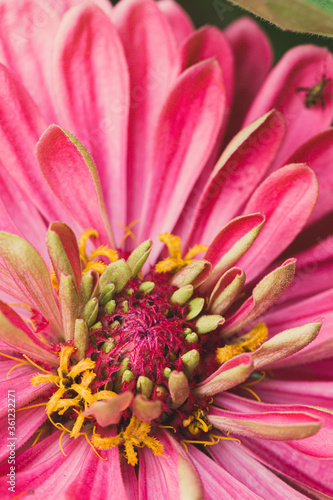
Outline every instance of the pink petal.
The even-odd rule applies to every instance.
[[[276,363],[275,367],[291,366],[306,362],[310,362],[330,357],[332,352],[333,340],[332,332],[333,324],[333,288],[308,298],[291,304],[280,307],[264,316],[263,320],[267,324],[270,334],[273,335],[279,331],[288,328],[293,328],[305,323],[310,323],[316,318],[324,318],[323,324],[318,335],[307,347],[287,358]]]
[[[297,481],[296,485],[301,486],[303,491],[303,485],[309,486],[331,497],[333,494],[332,480],[333,470],[333,462],[329,460],[318,460],[317,458],[309,457],[293,449],[286,444],[278,442],[249,439],[243,437],[241,446],[245,453],[249,453],[266,466],[274,470],[284,478],[289,482],[290,478]],[[315,498],[328,498],[319,495]]]
[[[327,381],[309,380],[303,381],[272,379],[265,379],[255,386],[255,391],[262,401],[275,404],[296,404],[316,406],[333,410],[333,385],[331,380]]]
[[[33,408],[30,410],[15,411],[15,437],[16,439],[15,446],[17,450],[34,434],[47,418],[45,407],[41,407]],[[9,444],[8,435],[8,416],[1,420],[0,429],[0,461],[6,459],[8,464],[7,458],[10,450],[7,446]],[[10,402],[11,400],[6,393],[6,397]],[[10,393],[8,394],[14,397],[14,393]]]
[[[145,192],[150,166],[149,162],[152,151],[155,127],[170,84],[169,76],[173,61],[175,49],[175,41],[169,23],[158,7],[156,3],[150,0],[123,0],[116,5],[113,11],[113,21],[119,33],[124,48],[130,75],[130,105],[128,151],[128,181],[127,185],[128,197],[127,217],[129,222],[140,217],[144,200]]]
[[[124,486],[127,496],[128,500],[139,500],[139,494],[138,483],[135,468],[131,465],[125,460],[121,460],[121,469]]]
[[[245,274],[240,268],[234,267],[224,273],[214,288],[209,299],[208,308],[213,314],[223,314],[238,297],[244,287],[245,279]]]
[[[292,328],[277,334],[266,342],[258,349],[254,351],[251,355],[255,369],[258,370],[271,365],[300,351],[314,340],[317,336],[321,327],[321,323],[312,323],[300,327]]]
[[[0,175],[0,204],[1,208],[0,225],[1,229],[22,236],[33,245],[35,246],[43,258],[47,258],[47,254],[45,246],[45,233],[46,225],[44,219],[38,210],[20,187],[4,170]]]
[[[175,498],[186,498],[201,499],[203,491],[200,479],[196,470],[191,461],[179,444],[166,433],[162,432],[157,432],[154,437],[163,445],[163,456],[155,456],[152,451],[145,447],[139,453],[140,459],[138,483],[140,499],[158,500]]]
[[[204,453],[192,445],[188,446],[190,457],[197,468],[203,483],[205,492],[204,500],[216,500],[219,493],[221,499],[226,500],[235,500],[235,498],[251,500],[260,500],[262,497],[253,492],[252,489],[249,489],[232,475],[228,473],[225,469],[221,467]]]
[[[262,413],[258,412],[244,413],[223,410],[214,406],[210,406],[210,411],[207,417],[210,424],[222,431],[230,432],[239,435],[243,435],[254,438],[280,440],[278,441],[297,440],[302,440],[317,433],[321,427],[321,419],[311,415],[311,408],[303,407],[298,411],[294,406],[288,407],[275,407],[270,412],[269,405],[264,405],[265,409]]]
[[[101,427],[105,427],[114,424],[118,424],[122,416],[121,413],[128,408],[131,403],[133,399],[133,394],[127,390],[126,392],[112,396],[107,400],[97,401],[92,404],[83,412],[84,416],[93,416]]]
[[[240,384],[249,377],[253,370],[253,366],[250,355],[242,354],[225,363],[211,375],[203,381],[197,385],[193,393],[197,396],[211,396],[219,393],[219,392],[227,390],[235,386]]]
[[[260,233],[265,219],[262,213],[255,213],[248,215],[238,217],[228,223],[220,232],[209,246],[204,257],[213,265],[213,270],[209,277],[202,286],[200,290],[204,292],[212,289],[222,274],[228,270],[244,253],[248,251],[251,246]]]
[[[0,254],[7,268],[18,287],[29,300],[29,304],[39,311],[49,323],[55,335],[61,338],[62,332],[62,328],[58,308],[56,304],[51,286],[49,273],[44,262],[38,253],[28,242],[17,236],[6,233],[0,232]]]
[[[178,52],[178,58],[175,64],[175,71],[180,74],[190,67],[197,63],[215,57],[220,66],[222,71],[222,76],[226,94],[226,108],[229,111],[233,97],[234,79],[234,63],[232,50],[223,32],[212,26],[204,26],[193,33],[184,41]]]
[[[0,164],[1,170],[12,177],[17,182],[24,193],[37,207],[46,219],[52,220],[62,216],[65,212],[49,190],[35,160],[35,147],[40,135],[46,126],[45,122],[31,98],[23,87],[5,67],[0,64],[0,114],[1,118],[0,133],[1,157]]]
[[[240,128],[246,113],[260,88],[272,64],[273,58],[272,50],[269,39],[257,23],[248,17],[243,17],[230,24],[224,32],[232,48],[235,60],[235,96],[228,126],[228,134],[231,138]]]
[[[239,443],[224,440],[217,445],[209,447],[207,450],[215,462],[228,472],[234,478],[242,483],[252,491],[265,500],[284,500],[288,498],[303,500],[307,498],[287,484],[259,462],[243,449]]]
[[[123,500],[127,498],[121,476],[119,452],[117,447],[107,451],[99,451],[100,455],[108,461],[101,460],[91,448],[83,436],[75,440],[65,435],[62,440],[62,447],[66,456],[62,454],[59,448],[59,440],[60,432],[54,432],[52,435],[41,441],[36,445],[22,453],[17,459],[16,466],[16,493],[33,490],[37,498],[48,498],[51,491],[55,498],[83,498],[89,500],[98,500],[102,496],[118,498]],[[4,481],[0,485],[0,490],[3,494],[6,487]]]
[[[295,255],[296,261],[296,273],[292,284],[288,291],[283,296],[280,301],[286,305],[289,301],[302,298],[319,293],[331,288],[333,281],[333,237],[329,237],[307,250]]]
[[[37,145],[37,157],[43,174],[52,190],[83,229],[93,228],[98,231],[100,243],[106,244],[110,241],[115,249],[113,237],[106,212],[102,193],[100,180],[94,162],[87,151],[74,136],[55,125],[51,125],[44,133]]]
[[[120,235],[123,231],[119,223],[126,223],[126,160],[129,90],[127,68],[122,46],[117,33],[107,16],[94,6],[82,3],[75,8],[68,11],[63,18],[55,41],[53,79],[57,104],[65,128],[71,131],[87,148],[95,160],[107,206],[115,231]]]
[[[192,21],[185,11],[181,7],[180,5],[173,0],[160,0],[156,3],[158,7],[167,19],[170,26],[174,35],[177,45],[180,45],[184,39],[194,31],[194,27]]]
[[[237,265],[245,270],[248,282],[261,273],[293,240],[304,226],[312,211],[318,195],[318,184],[313,171],[303,164],[293,164],[280,169],[269,176],[256,190],[245,208],[244,213],[262,212],[266,216],[266,221],[260,236],[254,244],[249,252],[241,258]]]
[[[57,279],[58,283],[60,283],[60,279],[61,273],[72,276],[76,285],[78,291],[81,282],[82,274],[80,255],[77,240],[72,230],[67,226],[59,222],[53,222],[49,227],[46,240],[50,256]]]
[[[185,208],[187,217],[193,211],[193,219],[190,228],[187,245],[191,245],[198,242],[209,242],[216,234],[218,228],[226,224],[238,214],[253,191],[262,180],[273,161],[282,143],[285,132],[284,120],[280,114],[272,111],[241,131],[228,145],[215,167],[203,191],[198,203],[194,205],[191,196]]]
[[[206,162],[214,146],[220,126],[224,107],[224,93],[219,66],[215,60],[209,60],[191,67],[180,76],[162,111],[156,132],[155,141],[155,147],[148,192],[147,190],[146,205],[142,219],[141,234],[140,239],[145,239],[146,234],[156,241],[158,234],[171,230],[177,219],[194,184]],[[157,255],[161,245],[155,245],[153,252]]]
[[[25,406],[29,406],[31,402],[44,394],[46,395],[48,390],[52,387],[52,384],[42,384],[35,387],[30,384],[30,379],[37,373],[36,368],[27,365],[19,366],[12,371],[8,379],[6,379],[6,375],[13,366],[17,365],[17,361],[7,360],[3,361],[4,358],[1,355],[0,367],[0,371],[2,383],[0,389],[1,400],[4,401],[8,399],[8,390],[13,390],[15,395],[15,403],[17,409]],[[2,405],[0,412],[1,417],[6,417],[8,423],[8,416],[7,405]],[[28,412],[28,416],[31,410],[20,410],[20,412]],[[43,406],[42,408],[45,413],[45,409]]]
[[[59,366],[59,357],[51,349],[48,344],[42,341],[36,333],[32,331],[17,313],[10,307],[6,304],[0,301],[0,322],[1,326],[0,333],[1,339],[20,353],[27,355],[33,359],[38,360],[51,365],[52,366]]]
[[[333,98],[332,93],[328,88],[325,94],[323,108],[321,102],[311,108],[307,108],[304,101],[307,91],[298,91],[299,88],[310,88],[321,82],[324,74],[326,78],[333,78],[333,57],[327,49],[311,45],[302,45],[289,50],[271,72],[265,81],[245,120],[245,125],[273,108],[279,111],[284,115],[287,125],[287,135],[283,146],[275,162],[276,167],[283,165],[285,161],[296,148],[331,124],[333,116]]]
[[[29,300],[28,297],[18,286],[7,269],[0,264],[0,290],[20,301],[26,304]]]
[[[244,302],[241,306],[232,316],[228,318],[223,326],[223,335],[229,335],[240,330],[246,325],[264,313],[271,305],[275,303],[278,299],[291,284],[295,270],[295,259],[289,259],[276,269],[263,278],[256,286],[253,290],[251,297]]]
[[[285,439],[291,447],[300,451],[305,454],[321,458],[329,459],[333,458],[333,451],[331,445],[333,434],[333,414],[327,410],[314,408],[314,407],[298,405],[278,405],[255,402],[230,394],[224,394],[219,397],[214,399],[215,403],[219,404],[225,408],[230,409],[242,420],[247,418],[243,412],[254,412],[259,421],[266,422],[266,416],[276,413],[277,417],[276,422],[282,422],[290,418],[290,423],[299,421],[300,425],[299,429],[301,433],[301,422],[307,422],[311,425],[311,420],[318,431],[315,435],[308,434],[310,437]],[[220,415],[228,412],[220,409],[216,412]],[[280,436],[272,436],[272,439],[280,440]],[[315,422],[321,422],[321,426],[316,425]],[[237,414],[238,410],[243,413]]]
[[[315,172],[319,185],[319,194],[318,201],[310,218],[308,224],[314,223],[331,211],[333,210],[333,199],[332,195],[333,189],[333,183],[330,166],[333,164],[333,129],[330,128],[310,139],[307,143],[302,146],[288,159],[288,163],[305,163]]]

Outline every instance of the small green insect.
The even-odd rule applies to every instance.
[[[311,87],[300,87],[296,89],[296,92],[306,92],[304,99],[304,103],[306,108],[310,109],[314,107],[320,103],[322,109],[325,109],[325,90],[333,81],[331,78],[327,78],[324,73],[320,82]]]

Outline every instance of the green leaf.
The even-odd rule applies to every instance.
[[[317,34],[325,36],[333,37],[333,2],[330,0],[232,0],[232,3],[236,4],[253,13],[275,24],[283,29],[299,32]],[[219,0],[215,0],[213,4],[218,12],[220,2]]]

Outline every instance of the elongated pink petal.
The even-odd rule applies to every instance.
[[[318,335],[312,342],[299,352],[287,357],[283,360],[276,362],[276,367],[289,366],[310,362],[331,357],[332,353],[333,339],[332,331],[333,321],[333,290],[332,288],[323,292],[290,305],[284,305],[282,315],[280,306],[274,311],[269,312],[263,318],[267,325],[270,333],[272,335],[284,329],[296,327],[305,323],[312,322],[317,318],[322,318],[323,324]]]
[[[260,500],[262,497],[253,492],[252,488],[248,488],[216,463],[200,450],[194,446],[190,445],[188,447],[190,456],[195,465],[196,466],[202,480],[205,492],[204,500],[216,500],[217,496],[217,492],[225,500],[233,500],[236,498],[242,498],[250,500]]]
[[[157,235],[166,231],[171,231],[179,215],[194,184],[210,155],[215,143],[222,119],[225,97],[221,79],[220,69],[216,61],[209,60],[191,67],[180,76],[162,111],[156,132],[154,153],[150,179],[141,229],[141,239],[145,239],[145,235],[149,233],[149,237],[157,241]],[[153,251],[156,256],[161,246],[156,244]]]
[[[116,5],[113,11],[113,21],[119,33],[124,48],[130,75],[130,106],[129,125],[127,187],[128,193],[128,223],[140,216],[144,200],[146,185],[150,166],[149,162],[152,152],[154,133],[160,111],[165,100],[170,83],[169,79],[175,51],[175,41],[169,23],[158,7],[156,3],[150,0],[124,0]]]
[[[275,303],[278,299],[291,284],[295,270],[295,259],[290,259],[286,261],[279,267],[263,278],[255,287],[250,298],[246,300],[243,304],[232,316],[228,318],[223,326],[223,332],[226,336],[241,330],[245,325],[262,315],[271,305]]]
[[[35,146],[46,125],[35,104],[24,88],[4,66],[0,64],[0,115],[1,119],[0,132],[1,158],[0,162],[1,170],[12,176],[25,194],[36,206],[45,217],[50,220],[62,217],[65,212],[49,190],[39,169],[35,157]]]
[[[281,474],[283,478],[296,480],[298,484],[305,485],[309,485],[313,488],[331,497],[333,494],[332,478],[333,472],[333,462],[330,460],[319,460],[315,458],[307,456],[293,449],[285,443],[244,438],[243,436],[241,446],[246,454],[250,454],[265,465]]]
[[[38,336],[30,329],[22,319],[10,306],[0,301],[0,322],[1,326],[0,333],[1,339],[17,351],[30,357],[49,364],[52,366],[58,366],[59,362],[59,358],[46,343],[42,342]]]
[[[49,323],[56,337],[61,338],[62,334],[62,328],[58,308],[56,304],[51,286],[49,273],[44,262],[38,253],[28,242],[17,236],[8,233],[0,232],[0,254],[7,268],[18,287],[29,300],[29,304],[40,312]]]
[[[250,106],[261,86],[272,64],[273,58],[272,49],[269,40],[263,31],[257,23],[248,17],[244,17],[237,20],[230,24],[224,32],[232,48],[235,60],[235,93],[233,105],[228,126],[228,137],[232,137],[239,129]]]
[[[253,372],[253,366],[251,358],[246,354],[242,354],[224,363],[220,368],[207,378],[196,386],[193,393],[198,396],[210,396],[229,389],[243,382]]]
[[[16,283],[7,269],[0,264],[0,290],[20,301],[24,303],[30,302],[29,301],[28,295],[23,292]]]
[[[45,246],[45,220],[39,211],[16,182],[3,170],[0,175],[0,184],[1,214],[0,219],[1,229],[5,231],[17,234],[24,237],[28,241],[36,248],[43,258],[47,258],[47,254]],[[6,216],[8,213],[8,219]]]
[[[8,399],[9,390],[12,390],[15,397],[16,409],[21,408],[33,401],[44,394],[46,395],[48,391],[52,386],[52,384],[42,384],[36,387],[32,386],[30,383],[30,379],[37,374],[36,368],[26,364],[17,367],[9,373],[9,377],[7,380],[7,373],[18,363],[17,361],[7,360],[3,361],[4,358],[1,355],[0,368],[0,372],[2,383],[1,382],[0,392],[1,400],[4,401]],[[7,423],[8,421],[8,412],[7,405],[2,405],[0,409],[0,417],[6,416]],[[45,408],[42,407],[44,411],[45,413]],[[20,410],[23,411],[30,411],[28,410]]]
[[[121,469],[124,486],[127,496],[128,500],[139,500],[139,493],[137,477],[135,472],[135,468],[126,461],[121,459]]]
[[[101,181],[102,189],[113,226],[119,237],[124,232],[120,224],[126,222],[126,160],[129,90],[128,72],[122,46],[117,33],[107,16],[94,6],[81,3],[75,8],[71,9],[64,15],[55,41],[53,79],[58,108],[65,128],[71,131],[86,147],[94,158]]]
[[[194,215],[186,245],[191,245],[195,242],[209,242],[216,234],[218,228],[226,224],[234,217],[239,214],[246,201],[253,191],[262,180],[273,161],[281,145],[285,132],[284,120],[279,113],[273,111],[260,118],[243,130],[232,140],[223,153],[215,167],[204,189],[197,205],[192,205],[193,200],[189,200],[185,208],[186,217],[192,208]]]
[[[261,464],[242,449],[241,444],[226,440],[224,440],[216,446],[211,446],[207,450],[216,463],[224,469],[233,477],[238,480],[263,499],[270,500],[273,498],[277,500],[283,500],[290,498],[302,500],[307,498],[279,478],[266,467]]]
[[[314,223],[331,211],[333,210],[333,199],[332,195],[333,189],[333,184],[330,167],[333,163],[333,127],[313,137],[302,146],[288,159],[288,163],[306,163],[315,173],[318,180],[320,195],[313,212],[310,217],[308,224]]]
[[[284,420],[283,414],[288,419],[288,413],[291,418],[291,423],[299,418],[299,422],[307,422],[311,423],[311,419],[307,418],[312,415],[312,421],[321,422],[321,426],[317,427],[318,432],[314,435],[302,436],[305,438],[286,438],[290,446],[306,454],[320,458],[333,458],[333,451],[331,445],[333,434],[333,413],[325,409],[320,409],[308,406],[296,405],[278,405],[262,403],[241,398],[232,394],[224,394],[214,400],[219,404],[225,408],[235,410],[231,412],[241,417],[241,419],[246,418],[245,413],[237,413],[238,411],[250,413],[255,412],[256,418],[261,415],[257,421],[266,422],[266,415],[273,414],[278,411],[279,415],[276,422]],[[225,411],[219,409],[217,413],[220,414],[225,413]],[[273,435],[271,439],[276,439],[279,437]]]
[[[82,274],[80,255],[77,241],[74,233],[67,225],[57,222],[53,222],[49,227],[46,239],[50,256],[57,279],[58,283],[60,283],[60,277],[61,273],[72,276],[78,290],[81,282]]]
[[[234,63],[232,50],[223,32],[212,26],[204,26],[190,35],[183,43],[179,50],[178,58],[175,64],[175,71],[180,74],[191,66],[201,61],[215,57],[221,67],[223,83],[225,88],[226,96],[226,107],[229,112],[233,97],[234,79]]]
[[[287,123],[287,135],[283,146],[275,162],[276,167],[283,165],[292,152],[303,143],[330,125],[333,117],[333,98],[332,93],[328,88],[323,95],[323,101],[319,100],[315,105],[307,108],[305,100],[308,90],[301,91],[300,88],[309,89],[321,82],[324,76],[328,79],[333,77],[333,57],[327,49],[310,45],[304,45],[290,49],[270,73],[253,104],[245,120],[245,124],[250,123],[259,116],[274,108],[283,114]]]
[[[37,145],[37,157],[42,171],[51,189],[83,229],[93,228],[98,231],[100,241],[105,244],[110,241],[115,249],[115,244],[105,208],[100,181],[94,162],[88,152],[76,138],[56,125],[51,125],[44,133]]]
[[[265,342],[262,346],[251,354],[254,366],[256,370],[262,369],[264,367],[269,366],[280,360],[299,352],[316,338],[321,328],[321,323],[314,323],[290,329],[277,334],[269,340]]]
[[[333,279],[333,237],[329,237],[321,241],[314,246],[300,253],[295,255],[296,261],[296,270],[294,279],[291,286],[281,299],[282,303],[287,304],[288,301],[307,297],[324,291],[332,287]]]
[[[303,412],[294,410],[292,406],[288,412],[285,407],[275,411],[267,409],[264,413],[241,413],[223,410],[211,405],[208,417],[208,422],[220,430],[250,437],[264,439],[282,440],[282,441],[299,439],[303,439],[317,433],[321,426],[321,420],[312,415],[310,408],[304,407]]]
[[[260,233],[264,223],[265,217],[260,213],[256,213],[239,217],[229,222],[220,232],[209,246],[204,257],[212,263],[213,269],[209,277],[201,287],[201,291],[207,291],[212,289],[222,274],[232,266],[244,253],[248,251],[251,246]]]
[[[32,408],[31,410],[26,410],[15,412],[15,448],[18,449],[34,434],[47,418],[45,407]],[[5,459],[8,465],[14,465],[14,460],[11,464],[7,461],[12,459],[8,457],[11,449],[7,446],[10,442],[8,434],[8,417],[0,420],[0,461]],[[9,392],[6,397],[9,402],[13,402],[17,395],[13,392]],[[14,414],[13,413],[8,415],[10,416]]]
[[[261,212],[265,215],[266,221],[260,236],[254,244],[249,252],[241,258],[237,265],[245,270],[248,282],[261,273],[294,239],[304,226],[312,211],[318,196],[318,184],[313,171],[303,164],[293,164],[280,169],[269,176],[256,190],[245,208],[243,213]]]
[[[215,314],[223,314],[228,308],[237,298],[241,292],[243,288],[245,281],[245,274],[240,268],[234,267],[227,271],[220,279],[217,283],[209,299],[208,307],[209,311]]]
[[[145,447],[140,452],[140,461],[138,481],[139,493],[139,497],[143,499],[155,500],[159,500],[163,498],[175,498],[184,499],[189,498],[199,500],[203,498],[203,490],[199,475],[185,452],[181,449],[179,444],[167,434],[163,432],[157,432],[155,436],[158,441],[163,445],[163,457],[154,455],[152,451]]]
[[[331,410],[333,410],[333,385],[331,380],[327,381],[309,380],[304,381],[298,380],[265,379],[255,386],[256,393],[260,398],[263,401],[274,404],[293,404],[317,406]]]
[[[114,496],[122,500],[127,499],[121,477],[118,447],[105,451],[98,451],[104,460],[100,459],[91,448],[83,435],[76,440],[68,438],[68,434],[62,437],[62,447],[65,457],[59,449],[59,442],[60,432],[54,432],[53,434],[38,443],[33,448],[29,448],[18,457],[16,463],[17,484],[16,493],[20,494],[26,491],[33,490],[37,498],[47,498],[51,490],[56,498],[63,496],[70,498],[84,498],[88,500],[97,500],[104,494],[110,497]],[[8,485],[1,479],[0,484],[0,491],[3,496]]]
[[[194,31],[194,27],[192,21],[185,11],[181,7],[176,1],[172,0],[160,0],[156,3],[158,7],[167,19],[170,25],[176,41],[177,45],[180,45],[184,39]]]

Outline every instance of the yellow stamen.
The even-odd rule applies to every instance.
[[[80,412],[71,431],[70,436],[75,438],[78,436],[81,429],[83,425],[85,417],[83,416],[82,412]]]
[[[156,455],[162,456],[163,452],[163,445],[157,440],[149,435],[151,428],[151,424],[140,421],[137,417],[132,416],[130,421],[125,430],[119,433],[117,436],[104,438],[94,432],[92,439],[93,445],[100,449],[108,449],[118,445],[123,445],[125,449],[125,456],[129,464],[136,465],[138,461],[137,453],[134,448],[146,446]]]
[[[268,331],[267,327],[265,323],[258,323],[249,333],[237,339],[234,344],[229,345],[225,345],[225,346],[216,350],[216,359],[219,363],[223,363],[244,352],[245,351],[254,351],[264,343],[267,339],[268,335]]]
[[[251,389],[245,385],[241,385],[238,387],[245,389],[243,390],[247,390],[250,393],[260,402],[261,402],[261,400],[257,394]]]
[[[7,358],[21,362],[27,364],[29,364],[28,361],[25,361],[19,358],[11,356],[12,355],[8,355],[0,352],[0,356],[1,355]]]
[[[98,232],[94,229],[84,230],[78,242],[80,257],[83,265],[83,269],[82,274],[84,274],[88,271],[92,269],[96,270],[101,276],[107,266],[108,265],[101,261],[95,261],[94,259],[100,256],[108,257],[110,263],[115,261],[118,259],[118,255],[116,251],[112,249],[110,249],[107,245],[101,246],[91,252],[90,258],[88,258],[86,250],[86,245],[89,238],[98,238]]]
[[[43,383],[47,383],[49,382],[53,383],[57,385],[60,379],[60,377],[54,374],[41,374],[39,373],[30,379],[30,381],[31,385],[36,386]]]
[[[88,229],[83,232],[80,237],[78,243],[79,251],[81,260],[83,261],[84,265],[86,265],[88,258],[86,252],[86,245],[89,238],[94,238],[94,239],[98,238],[98,232],[94,229]]]
[[[66,431],[65,430],[60,434],[59,441],[59,446],[61,451],[64,456],[67,456],[64,451],[62,447],[61,442],[62,438]]]
[[[35,439],[31,446],[32,447],[36,445],[39,440],[41,435],[44,433],[45,429],[46,428],[43,428],[39,430]]]
[[[28,356],[24,354],[23,356],[29,363],[45,373],[50,373],[50,372],[43,368],[39,365],[33,362]]]
[[[202,431],[206,433],[212,428],[212,425],[208,424],[208,422],[206,418],[206,414],[202,409],[198,408],[195,412],[186,419],[184,419],[182,423],[183,427],[187,427],[191,434],[196,435],[200,433]]]
[[[210,437],[217,440],[216,443],[216,444],[221,440],[226,440],[237,441],[240,445],[241,443],[240,439],[228,437],[224,436],[220,436],[212,434],[210,434]]]
[[[137,238],[134,234],[132,230],[132,228],[141,220],[138,218],[134,220],[127,226],[121,223],[118,224],[125,230],[125,232],[124,236],[122,239],[120,243],[120,247],[122,247],[127,238],[129,237],[135,242],[137,242]]]
[[[95,447],[89,439],[87,433],[82,433],[79,435],[84,435],[88,443],[94,451],[95,453],[101,460],[106,461],[107,461],[107,458],[104,458],[100,456]]]
[[[95,363],[92,359],[87,358],[80,361],[75,365],[73,367],[70,371],[68,375],[68,377],[69,377],[74,380],[78,375],[87,370],[91,370],[95,367]]]
[[[186,254],[183,259],[181,256],[181,240],[179,236],[174,235],[170,233],[166,233],[159,235],[159,240],[165,243],[168,249],[170,256],[156,264],[155,269],[158,273],[163,273],[173,271],[177,271],[183,267],[191,263],[196,255],[206,250],[208,246],[202,245],[194,245]]]
[[[10,378],[10,374],[14,369],[18,367],[23,366],[27,363],[24,362],[22,362],[20,363],[15,365],[11,368],[10,369],[7,373],[6,378],[8,379]]]
[[[57,293],[59,292],[59,286],[56,275],[54,269],[53,265],[51,263],[50,270],[50,277],[51,285],[54,291]]]
[[[48,404],[46,403],[41,403],[37,404],[29,406],[19,408],[17,411],[23,411],[21,410],[31,409],[36,407],[45,406]]]
[[[262,371],[261,374],[260,378],[255,380],[251,382],[247,382],[247,383],[243,385],[246,385],[248,387],[255,385],[259,383],[264,379],[266,375],[265,371]]]

